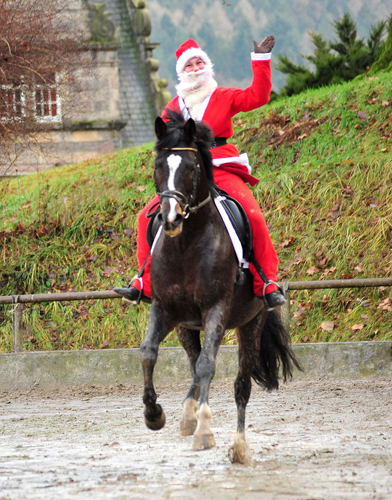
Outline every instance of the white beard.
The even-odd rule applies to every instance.
[[[186,105],[192,118],[196,119],[199,110],[202,103],[206,97],[212,94],[218,85],[213,76],[213,72],[212,67],[206,66],[203,70],[187,73],[185,71],[179,76],[180,82],[176,87],[179,97],[183,98]]]

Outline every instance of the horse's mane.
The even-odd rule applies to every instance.
[[[165,148],[183,147],[181,146],[190,147],[191,141],[186,135],[184,131],[185,123],[182,115],[172,110],[168,110],[169,121],[166,124],[168,132],[156,141],[155,150],[159,151]],[[213,174],[212,156],[209,150],[213,142],[214,138],[211,128],[204,122],[196,122],[196,137],[195,141],[205,169],[207,178],[209,183],[214,183]]]

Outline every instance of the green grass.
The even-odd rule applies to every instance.
[[[381,73],[374,79],[366,78],[342,85],[307,92],[235,118],[235,141],[241,151],[248,151],[254,171],[260,182],[253,190],[263,210],[280,259],[279,280],[291,280],[383,277],[392,275],[392,85],[390,73]],[[152,178],[153,153],[151,145],[118,152],[93,161],[61,168],[0,184],[0,291],[1,295],[108,289],[126,282],[136,273],[136,214],[154,194]],[[132,308],[118,300],[31,305],[24,313],[29,328],[25,337],[25,349],[72,349],[138,346],[147,327],[148,306]],[[392,304],[390,288],[292,292],[292,341],[392,340]],[[10,352],[12,343],[11,307],[0,305],[0,352]],[[321,328],[322,321],[333,321],[334,329],[329,333]],[[164,345],[177,345],[176,335],[170,334]],[[234,344],[235,336],[229,331],[225,341]]]

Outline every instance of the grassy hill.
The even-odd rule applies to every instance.
[[[279,280],[293,280],[392,276],[392,81],[390,73],[381,73],[374,77],[302,94],[235,118],[235,140],[242,151],[248,151],[257,176],[261,181],[253,190],[263,210],[280,258]],[[125,282],[136,273],[135,238],[136,214],[154,193],[152,178],[153,153],[151,144],[140,148],[125,150],[92,161],[66,167],[0,184],[0,295],[108,289]],[[91,302],[39,304],[31,306],[24,313],[29,328],[25,340],[25,349],[70,349],[138,346],[147,326],[148,307],[144,305],[133,308],[119,300]],[[392,304],[390,287],[373,289],[303,291],[292,294],[292,337],[294,342],[365,340],[392,340]],[[12,342],[11,311],[9,306],[0,306],[0,352],[10,351]],[[321,327],[323,321],[333,322],[333,330],[328,332]],[[171,334],[164,345],[176,345],[175,335]],[[235,343],[234,333],[228,332],[226,343]]]

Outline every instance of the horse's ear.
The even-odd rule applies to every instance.
[[[161,117],[157,117],[155,121],[155,132],[158,139],[159,139],[164,135],[165,135],[167,131],[167,127],[166,124]]]
[[[195,122],[191,117],[186,123],[184,129],[184,131],[186,135],[190,140],[194,140],[196,137],[196,126]]]

